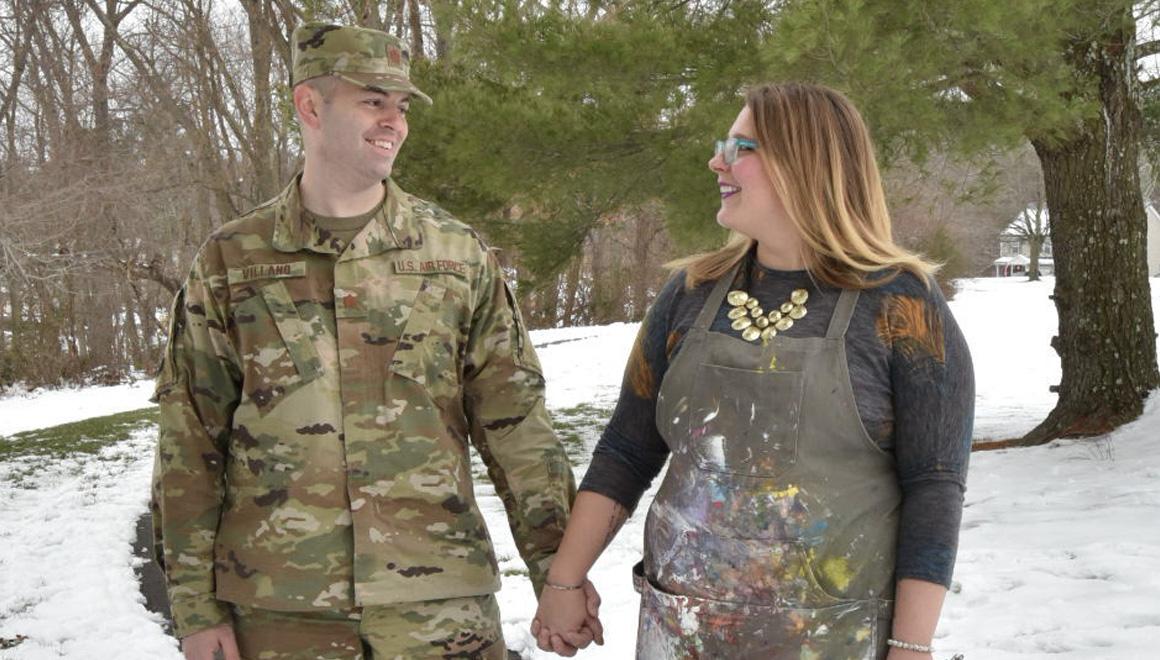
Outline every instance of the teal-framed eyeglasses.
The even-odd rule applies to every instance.
[[[742,152],[751,152],[757,149],[758,145],[755,141],[744,138],[734,137],[729,137],[728,139],[716,141],[714,154],[723,156],[724,163],[728,166],[732,166],[736,161]]]

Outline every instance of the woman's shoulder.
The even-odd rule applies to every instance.
[[[701,282],[690,289],[687,285],[686,270],[680,269],[673,271],[658,292],[651,305],[648,316],[650,324],[658,324],[670,329],[690,325],[707,299],[716,281]]]
[[[657,300],[665,300],[671,303],[677,303],[687,300],[702,300],[706,298],[718,280],[704,280],[692,287],[688,286],[687,271],[682,268],[672,272],[658,293]]]
[[[933,306],[940,306],[945,304],[945,298],[934,275],[920,276],[908,270],[890,269],[883,269],[867,275],[867,279],[870,286],[864,291],[874,297],[879,297],[884,299],[902,297],[921,300]]]

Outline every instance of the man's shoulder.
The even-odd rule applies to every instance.
[[[460,220],[438,204],[406,192],[401,192],[405,199],[402,207],[407,209],[411,215],[411,220],[417,224],[427,240],[433,243],[433,247],[443,247],[449,245],[457,245],[470,250],[477,250],[484,253],[489,249],[479,234],[472,226]]]
[[[211,232],[207,240],[215,242],[241,241],[259,247],[259,244],[268,244],[272,239],[274,222],[278,214],[278,205],[281,197],[275,197],[224,223]]]
[[[228,269],[251,260],[255,253],[273,252],[272,238],[278,199],[274,198],[220,225],[211,231],[201,245],[194,258],[194,265],[207,275],[224,275]]]

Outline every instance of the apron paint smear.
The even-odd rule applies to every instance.
[[[847,368],[844,338],[859,292],[843,290],[824,338],[790,338],[778,335],[766,345],[708,331],[737,270],[719,280],[662,382],[657,409],[657,427],[674,454],[646,522],[644,562],[635,570],[634,583],[643,596],[636,657],[648,660],[691,658],[869,660],[885,658],[891,618],[896,535],[900,496],[892,457],[871,441],[858,416]]]

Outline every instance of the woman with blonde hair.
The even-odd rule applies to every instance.
[[[559,551],[552,564],[532,629],[542,649],[562,651],[586,616],[582,586],[592,565],[668,460],[670,464],[646,520],[644,559],[633,575],[642,599],[637,646],[638,658],[736,658],[903,659],[932,657],[931,642],[953,569],[973,423],[973,374],[968,348],[932,276],[936,267],[895,244],[869,132],[858,112],[844,95],[822,86],[772,83],[751,89],[727,139],[719,141],[710,164],[722,198],[716,220],[734,233],[723,249],[684,259],[649,311],[630,358],[617,407],[597,446]]]

